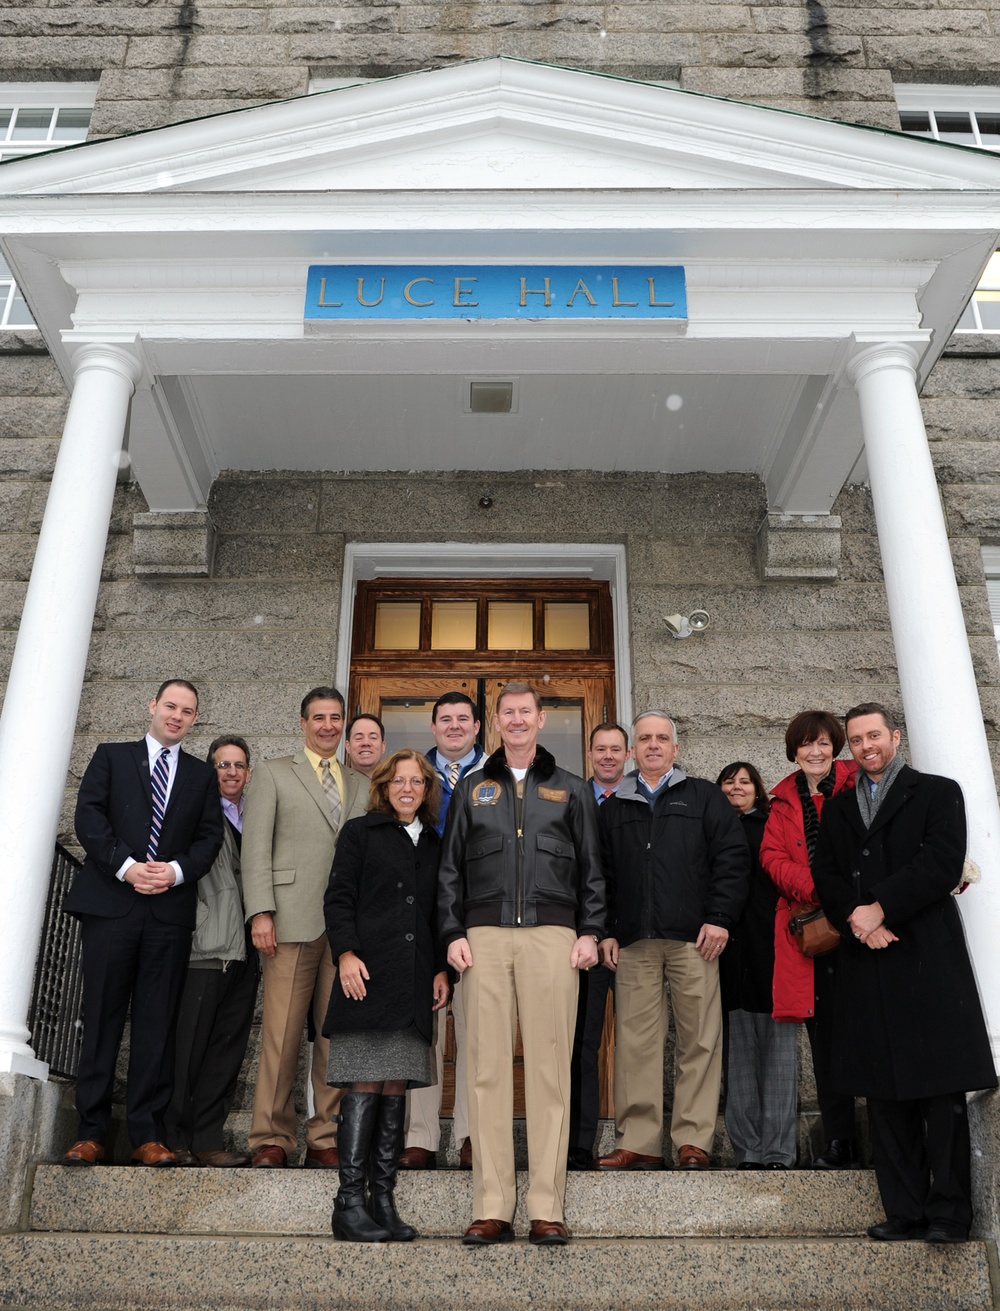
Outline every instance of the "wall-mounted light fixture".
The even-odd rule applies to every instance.
[[[707,611],[701,610],[695,610],[688,616],[677,614],[663,616],[663,621],[672,637],[679,639],[690,637],[694,633],[704,632],[710,625],[710,617]]]

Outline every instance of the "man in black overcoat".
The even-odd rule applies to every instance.
[[[222,844],[223,828],[214,768],[179,749],[197,719],[198,691],[185,680],[168,680],[149,704],[149,730],[140,742],[99,744],[81,782],[75,817],[76,834],[87,855],[65,900],[65,909],[81,921],[83,968],[83,1041],[77,1081],[78,1139],[63,1158],[67,1165],[93,1165],[103,1160],[110,1119],[116,1059],[127,1013],[131,1007],[131,1035],[126,1097],[127,1125],[134,1165],[173,1166],[176,1157],[164,1143],[164,1118],[173,1086],[173,1032],[196,916],[196,881],[208,872]]]
[[[830,799],[824,807],[816,851],[815,881],[825,912],[842,933],[834,1009],[833,1064],[843,1092],[866,1096],[875,1170],[886,1218],[867,1232],[879,1241],[924,1237],[931,1242],[960,1242],[968,1238],[972,1217],[970,1146],[965,1091],[997,1087],[997,1079],[975,979],[953,893],[960,883],[966,851],[965,807],[960,787],[954,780],[920,773],[907,766],[899,752],[900,733],[889,713],[878,703],[864,703],[845,716],[849,747],[860,768],[855,790]]]

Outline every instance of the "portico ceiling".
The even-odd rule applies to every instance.
[[[843,371],[856,342],[903,339],[917,345],[927,374],[998,241],[1000,161],[986,153],[591,74],[503,60],[490,60],[310,96],[0,165],[0,244],[69,383],[75,346],[95,341],[133,344],[143,364],[128,437],[134,468],[153,509],[202,506],[219,469],[310,470],[508,468],[753,471],[765,478],[772,508],[821,513],[864,464],[856,400]],[[303,309],[307,270],[315,264],[538,265],[681,264],[687,280],[688,320],[306,322]],[[468,414],[468,382],[481,377],[512,381],[516,405],[509,415]]]

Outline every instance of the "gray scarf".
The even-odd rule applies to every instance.
[[[889,789],[905,764],[902,754],[898,751],[886,768],[877,784],[874,797],[872,795],[868,776],[863,770],[859,771],[855,791],[861,816],[866,828],[870,829]]]

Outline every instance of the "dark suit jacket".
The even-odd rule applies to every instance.
[[[126,915],[141,895],[115,875],[128,857],[145,862],[152,819],[152,794],[146,742],[99,745],[81,781],[75,816],[75,832],[87,855],[64,902],[68,913],[113,918]],[[181,750],[161,830],[158,859],[179,862],[185,882],[149,900],[155,917],[164,922],[194,928],[196,913],[196,883],[210,868],[222,844],[223,820],[213,768]]]
[[[967,951],[959,912],[951,893],[960,880],[966,848],[965,808],[960,786],[951,779],[922,774],[904,765],[881,805],[870,830],[865,828],[853,790],[828,799],[823,808],[814,867],[815,885],[828,916],[845,935],[838,951],[833,1027],[833,1068],[841,1091],[885,1099],[906,1100],[996,1086],[997,1081],[972,966]],[[879,901],[888,927],[900,941],[875,951],[857,942],[846,922],[855,907]]]

